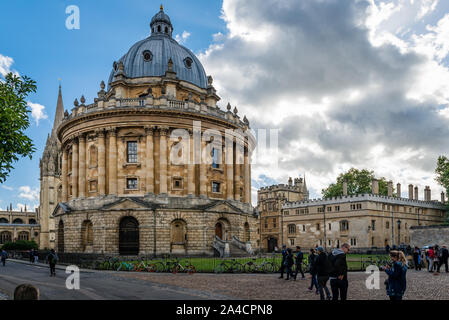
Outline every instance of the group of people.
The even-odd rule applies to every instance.
[[[347,300],[348,282],[347,274],[348,270],[346,258],[346,254],[350,251],[350,245],[345,243],[339,248],[333,250],[331,254],[326,254],[324,248],[320,246],[310,250],[308,258],[309,271],[311,275],[311,283],[308,289],[312,291],[314,287],[321,300]],[[301,273],[302,279],[306,279],[302,267],[304,255],[298,245],[295,252],[290,248],[287,249],[284,244],[282,250],[281,273],[280,278],[283,278],[285,270],[287,275],[286,280],[292,279],[296,280],[298,273]],[[327,286],[329,279],[332,295]],[[293,265],[296,265],[296,271],[293,273]]]
[[[326,253],[323,247],[318,246],[314,249],[310,249],[308,257],[308,262],[309,272],[311,276],[311,282],[308,288],[311,292],[315,287],[316,294],[319,294],[321,300],[346,300],[349,286],[348,279],[348,267],[346,257],[350,250],[350,245],[346,243],[339,248],[334,248],[330,254]],[[391,300],[401,300],[406,290],[406,276],[408,265],[406,257],[402,251],[392,250],[389,253],[391,262],[382,268],[389,277],[385,282],[387,294]],[[287,249],[283,244],[282,251],[281,272],[280,279],[284,278],[284,271],[286,274],[286,280],[292,279],[296,280],[298,273],[301,273],[302,279],[306,279],[302,267],[304,255],[298,245],[295,252],[290,248]],[[331,290],[326,286],[329,280]],[[296,271],[293,272],[293,265],[296,265]]]
[[[422,267],[426,267],[428,272],[433,272],[440,273],[441,266],[445,264],[445,270],[447,274],[449,272],[448,263],[449,256],[449,252],[446,246],[444,244],[441,248],[437,245],[433,246],[430,246],[422,252],[418,247],[415,247],[413,254],[413,259],[415,270],[422,270]]]
[[[50,276],[56,276],[56,263],[57,263],[59,259],[57,254],[54,249],[51,249],[49,253],[46,258],[46,262],[49,264],[50,270]],[[30,253],[30,263],[37,263],[38,261],[38,251],[31,248]],[[0,257],[2,265],[5,266],[8,255],[7,253],[3,248],[0,253]]]

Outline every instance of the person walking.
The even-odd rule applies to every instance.
[[[432,272],[433,270],[434,253],[433,247],[429,247],[428,252],[428,272]]]
[[[321,246],[317,248],[318,254],[315,265],[316,266],[317,278],[318,286],[321,300],[325,300],[324,292],[326,295],[326,299],[331,301],[331,295],[327,286],[327,282],[329,279],[329,275],[331,271],[331,265],[327,255],[324,250]]]
[[[316,289],[316,293],[317,295],[319,293],[319,289],[317,280],[316,265],[316,258],[315,249],[310,249],[310,252],[308,257],[309,271],[309,272],[311,276],[311,283],[309,288],[307,288],[311,291],[312,291],[314,286]]]
[[[414,250],[413,255],[413,259],[415,270],[421,270],[421,253],[418,247],[415,247]]]
[[[435,245],[434,248],[434,253],[433,266],[432,271],[436,272],[437,271],[440,259],[440,249],[438,245]]]
[[[6,251],[2,249],[1,254],[1,261],[3,266],[5,267],[6,261],[6,260],[8,257],[8,255]]]
[[[330,282],[332,293],[333,300],[347,300],[348,283],[348,279],[347,274],[348,268],[346,258],[347,253],[350,251],[350,244],[344,243],[341,247],[341,249],[334,249],[332,253],[329,258],[332,266],[332,270],[330,273]]]
[[[296,281],[298,273],[298,272],[301,273],[302,278],[300,279],[305,279],[305,277],[304,273],[302,269],[302,266],[304,255],[301,250],[302,249],[298,246],[296,246],[296,251],[295,260],[296,270],[294,276],[294,280]]]
[[[440,260],[438,266],[437,272],[439,273],[442,265],[444,264],[446,273],[448,273],[449,272],[448,265],[449,252],[446,246],[444,245],[443,245],[440,251]]]
[[[34,249],[31,249],[29,252],[29,257],[30,263],[34,263]]]
[[[284,274],[284,272],[286,268],[286,264],[287,252],[286,245],[282,245],[282,253],[281,251],[282,257],[280,271],[281,274],[279,278],[282,279]]]
[[[391,252],[390,251],[390,246],[387,244],[385,247],[386,254],[387,253]]]
[[[292,268],[294,264],[293,255],[292,249],[290,248],[287,249],[286,265],[286,269],[287,275],[286,280],[289,280],[290,278],[294,278],[293,271],[292,273]]]
[[[33,259],[34,263],[38,263],[39,255],[39,254],[38,250],[34,250]]]
[[[58,261],[58,257],[54,249],[51,249],[51,250],[47,257],[47,260],[49,264],[50,268],[50,276],[56,276],[55,270],[56,264]]]
[[[407,265],[407,261],[403,252],[399,251],[391,251],[390,256],[392,263],[391,267],[390,265],[385,266],[385,271],[388,276],[386,283],[386,290],[390,300],[395,301],[402,300],[404,294],[406,290],[406,279]]]

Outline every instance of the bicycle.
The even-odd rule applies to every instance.
[[[214,272],[217,273],[229,272],[232,273],[238,273],[242,272],[243,268],[244,268],[242,264],[236,261],[236,259],[232,259],[230,262],[225,260],[215,267]]]

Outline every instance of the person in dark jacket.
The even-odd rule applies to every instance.
[[[1,257],[1,261],[3,266],[5,266],[6,262],[6,260],[8,257],[8,255],[6,251],[4,250],[2,250],[0,255]]]
[[[29,253],[29,255],[30,263],[34,263],[34,249],[31,249]]]
[[[315,249],[310,249],[310,252],[308,257],[309,271],[310,275],[311,273],[311,283],[309,288],[308,288],[310,291],[313,290],[314,285],[316,289],[316,294],[320,293],[319,292],[319,289],[317,281],[317,277],[315,261],[316,259]]]
[[[329,279],[329,275],[331,271],[331,265],[327,255],[324,251],[324,248],[320,246],[317,248],[318,254],[315,264],[317,275],[317,279],[320,296],[321,301],[326,299],[324,293],[325,291],[327,300],[331,300],[331,296],[328,288],[327,287],[327,282]]]
[[[50,276],[56,276],[55,270],[56,264],[58,261],[58,257],[54,249],[51,249],[51,250],[47,257],[47,260],[50,266],[50,270],[51,274]]]
[[[445,266],[445,270],[447,274],[449,272],[448,268],[448,264],[449,252],[446,246],[444,244],[440,252],[440,260],[437,271],[439,274],[441,266],[444,264]]]
[[[390,257],[392,261],[392,265],[390,267],[389,265],[385,266],[385,271],[388,275],[387,286],[386,285],[387,294],[390,298],[390,300],[401,300],[406,290],[406,279],[407,265],[407,261],[403,252],[399,251],[390,251]]]
[[[293,255],[292,249],[290,248],[287,249],[287,254],[285,262],[286,264],[287,275],[286,280],[288,280],[291,278],[289,277],[294,278],[293,271],[292,273],[292,268],[294,264]]]
[[[282,257],[280,270],[281,274],[279,278],[281,279],[283,278],[284,272],[286,268],[286,262],[287,252],[286,245],[282,245]]]
[[[421,260],[421,252],[419,248],[415,246],[413,254],[413,258],[415,269],[416,270],[421,270],[422,266],[421,268],[422,263]]]
[[[346,254],[350,251],[350,244],[344,243],[341,247],[341,249],[334,249],[332,253],[329,258],[331,262],[332,267],[332,271],[330,273],[330,282],[332,293],[333,300],[347,300],[348,283],[347,272],[348,270],[346,258]]]
[[[305,277],[304,273],[302,269],[302,266],[304,255],[302,252],[300,247],[298,246],[297,245],[296,250],[295,260],[296,270],[294,276],[294,280],[296,280],[299,271],[300,274],[301,272],[302,278],[303,279],[305,279]]]

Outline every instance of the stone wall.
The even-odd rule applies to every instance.
[[[422,247],[428,245],[434,245],[436,244],[440,246],[443,245],[449,246],[449,226],[416,226],[411,228],[411,246],[417,246]]]

